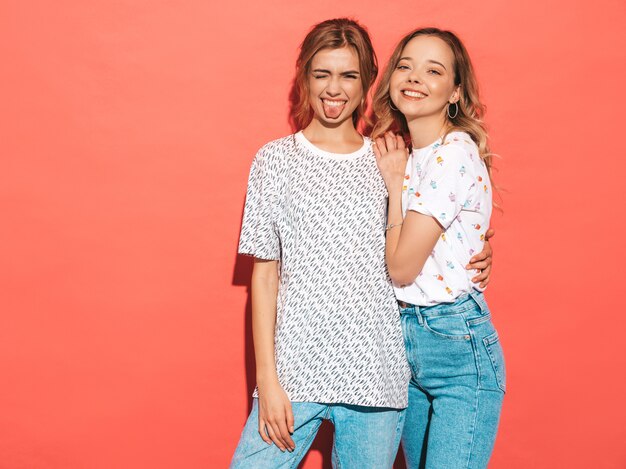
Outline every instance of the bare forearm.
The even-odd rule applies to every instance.
[[[389,273],[391,277],[397,284],[404,285],[413,282],[422,269],[430,253],[434,247],[442,231],[440,225],[431,217],[412,211],[407,212],[406,216],[402,220],[401,191],[389,194],[389,205],[388,226],[396,225],[401,223],[402,227],[396,226],[387,230],[386,242],[386,260]]]
[[[252,324],[257,376],[259,384],[269,381],[277,380],[274,350],[274,345],[278,283],[278,270],[277,261],[256,261],[252,277]]]
[[[395,271],[396,263],[395,254],[397,249],[403,222],[403,218],[401,202],[401,189],[389,191],[388,211],[387,222],[386,242],[385,253],[387,265],[390,272]]]
[[[376,158],[377,164],[389,193],[388,214],[388,223],[386,237],[385,257],[389,273],[394,282],[401,285],[408,284],[416,279],[442,232],[442,228],[434,218],[410,210],[403,219],[401,202],[402,198],[402,186],[405,179],[408,152],[401,136],[395,135],[388,132],[382,137],[377,138],[373,148]]]

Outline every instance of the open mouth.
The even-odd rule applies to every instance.
[[[408,97],[414,99],[422,99],[426,97],[427,97],[427,95],[418,91],[410,90],[403,90],[400,92],[404,95],[402,96]]]
[[[321,100],[323,104],[324,113],[327,118],[333,119],[339,117],[344,109],[347,102],[346,100],[331,99],[327,98],[322,98]]]
[[[322,101],[325,105],[332,106],[339,106],[346,105],[344,104],[348,101],[342,100],[336,100],[326,99],[322,99]]]

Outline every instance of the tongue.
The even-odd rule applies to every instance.
[[[324,103],[323,107],[324,109],[324,113],[326,118],[338,118],[343,110],[345,106],[346,105],[333,106],[327,105],[329,104]]]

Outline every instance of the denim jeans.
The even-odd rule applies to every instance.
[[[410,306],[400,309],[407,356],[413,375],[409,387],[409,401],[402,438],[402,445],[408,469],[440,469],[485,468],[493,450],[505,388],[505,367],[503,354],[497,333],[491,321],[489,310],[482,294],[476,291],[462,296],[453,304],[441,304],[429,307]]]
[[[303,402],[293,402],[292,407],[295,423],[295,432],[291,435],[296,446],[293,452],[281,452],[275,444],[269,445],[262,440],[258,432],[258,399],[254,399],[252,410],[246,423],[231,463],[230,469],[245,469],[296,468],[308,451],[323,420],[330,420],[334,426],[334,439],[332,455],[333,468],[344,469],[390,469],[394,462],[400,441],[405,411],[400,409],[378,408],[337,404],[326,404]]]

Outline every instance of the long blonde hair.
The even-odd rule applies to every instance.
[[[389,60],[374,94],[373,101],[373,111],[376,121],[371,133],[373,138],[379,137],[389,130],[401,133],[407,136],[409,131],[406,119],[402,113],[392,108],[391,98],[389,92],[390,79],[398,63],[404,48],[410,40],[418,36],[432,36],[440,38],[450,47],[454,56],[454,84],[460,87],[460,98],[458,102],[458,114],[453,118],[447,117],[448,123],[445,136],[452,131],[462,131],[468,133],[476,144],[488,170],[491,174],[492,153],[489,148],[487,131],[482,120],[485,110],[484,105],[480,102],[478,86],[473,68],[468,52],[460,40],[454,33],[436,28],[420,28],[404,36],[399,42]]]

